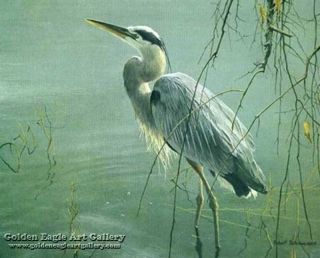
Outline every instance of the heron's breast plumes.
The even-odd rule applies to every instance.
[[[141,135],[144,135],[148,147],[148,151],[153,151],[157,154],[156,158],[161,162],[166,171],[169,167],[170,161],[174,153],[167,145],[164,140],[164,136],[157,127],[155,123],[151,108],[150,102],[151,90],[148,84],[146,83],[140,85],[138,89],[132,94],[128,94],[131,100],[138,122],[139,122]]]
[[[141,135],[144,135],[148,147],[148,151],[153,151],[157,154],[156,158],[161,162],[166,172],[170,165],[170,161],[174,153],[167,145],[164,140],[163,135],[155,128],[153,128],[145,124],[141,121],[138,119],[139,122]]]

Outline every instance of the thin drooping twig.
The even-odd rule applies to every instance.
[[[278,239],[278,235],[280,227],[280,214],[281,210],[280,207],[282,199],[282,192],[284,185],[287,180],[289,172],[289,165],[291,154],[290,150],[292,145],[292,142],[294,138],[292,135],[290,141],[289,145],[289,149],[287,159],[286,171],[280,187],[279,193],[278,208],[277,220],[276,229],[276,242]],[[291,87],[288,89],[292,89],[295,93],[296,99],[298,99],[297,94],[295,91],[295,86],[299,84],[304,82],[307,78],[308,77],[309,67],[311,60],[315,56],[318,51],[320,51],[320,45],[318,45],[311,54],[307,57],[304,74],[302,78],[295,83],[293,83],[292,79],[291,79],[287,60],[286,62],[287,66],[286,67],[289,77],[289,79],[291,82]],[[312,239],[312,234],[311,227],[307,213],[305,203],[304,194],[302,195],[304,206],[304,210],[308,225],[309,225],[310,235]],[[297,124],[299,115],[302,110],[300,110],[299,114],[297,112],[296,115],[295,114],[296,117],[292,131],[293,131]],[[276,246],[276,255],[278,258],[278,246]],[[299,172],[300,174],[300,180],[302,180],[301,177],[301,172],[302,174],[301,168]],[[286,59],[286,55],[284,51],[284,55]],[[298,102],[299,101],[296,101],[296,106]],[[303,187],[301,190],[303,193]],[[296,107],[296,112],[298,110]]]
[[[266,27],[267,27],[265,35],[265,42],[264,46],[265,48],[264,61],[256,65],[255,71],[250,80],[241,98],[238,106],[236,110],[234,118],[232,124],[232,131],[234,128],[235,120],[238,115],[239,112],[242,107],[242,104],[246,95],[250,88],[254,80],[258,74],[263,73],[264,73],[266,68],[271,54],[273,43],[273,32],[275,29],[274,25],[273,27],[274,19],[274,10],[275,4],[273,0],[267,0],[267,2]]]

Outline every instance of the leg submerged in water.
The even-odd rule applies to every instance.
[[[195,224],[194,225],[196,229],[199,228],[199,224],[201,213],[204,203],[203,186],[202,180],[199,177],[199,191],[198,195],[196,199],[197,207],[195,220]]]
[[[188,162],[193,168],[199,176],[202,182],[203,183],[207,193],[209,201],[209,206],[213,213],[213,217],[215,233],[216,258],[217,257],[218,257],[220,250],[221,246],[220,245],[219,224],[218,210],[219,208],[217,200],[212,191],[210,185],[206,179],[203,171],[203,167],[195,162],[191,160],[187,159]],[[200,221],[195,221],[195,225],[196,224],[200,223],[198,222]],[[197,211],[198,213],[199,206],[198,204],[198,208]],[[198,220],[199,220],[200,216],[200,213],[199,216]],[[196,219],[197,220],[197,216]]]
[[[200,218],[204,203],[203,186],[202,180],[199,177],[199,191],[198,195],[196,199],[197,207],[194,225],[195,229],[196,237],[196,246],[195,248],[199,258],[202,258],[202,242],[200,237],[199,228]]]

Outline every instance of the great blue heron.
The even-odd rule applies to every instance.
[[[235,116],[231,109],[211,92],[186,74],[178,73],[164,74],[168,57],[164,42],[154,30],[145,26],[133,26],[125,28],[103,22],[87,19],[88,23],[111,33],[138,50],[143,57],[135,56],[128,60],[124,67],[123,77],[126,91],[131,101],[142,130],[152,145],[159,149],[165,143],[174,151],[183,155],[198,174],[206,189],[209,196],[210,206],[213,212],[216,230],[218,230],[217,203],[210,186],[204,175],[203,167],[207,168],[215,176],[231,184],[236,195],[247,197],[258,192],[265,194],[267,193],[263,172],[257,164],[253,157],[254,145],[252,138],[245,127]],[[203,204],[203,197],[201,193],[198,197],[198,212]],[[155,81],[152,91],[148,83]],[[219,249],[219,242],[216,235],[216,245]]]

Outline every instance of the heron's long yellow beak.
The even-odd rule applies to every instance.
[[[127,38],[125,37],[135,38],[135,35],[129,32],[129,30],[125,28],[118,26],[110,24],[103,22],[93,20],[89,19],[86,19],[87,22],[92,25],[99,28],[109,32],[114,35],[119,37],[123,39]]]

